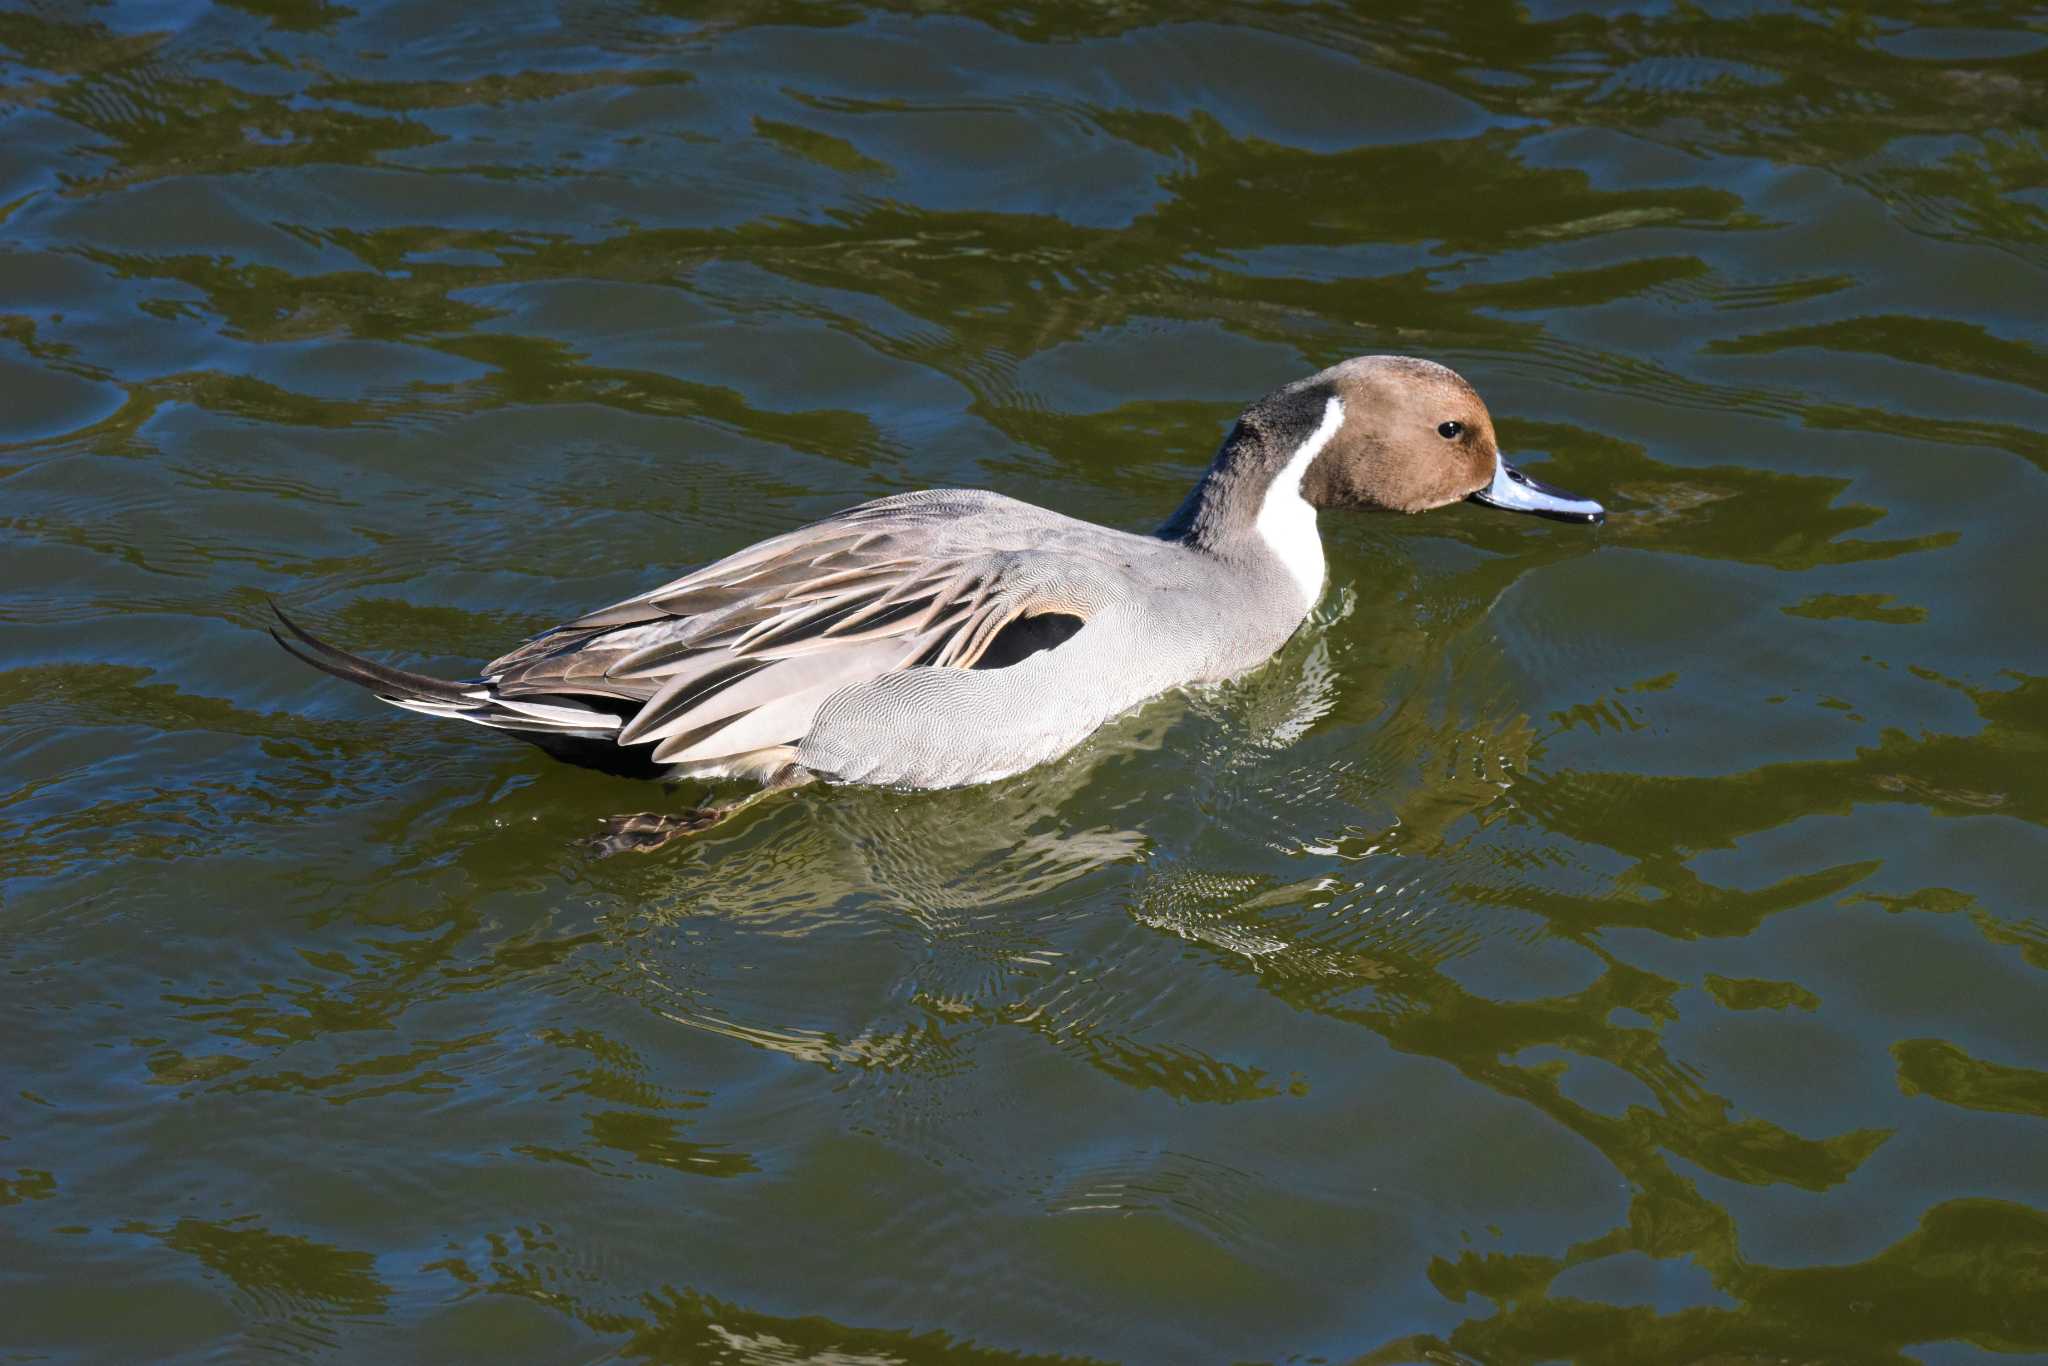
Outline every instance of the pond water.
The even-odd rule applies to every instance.
[[[1986,1362],[2048,1344],[2048,18],[2028,4],[1705,5],[853,4],[246,0],[110,5],[0,7],[0,1357],[10,1360],[659,1361]],[[266,597],[378,659],[458,677],[528,633],[808,519],[892,490],[978,485],[1137,530],[1170,512],[1244,402],[1326,363],[1372,350],[1433,356],[1472,378],[1529,469],[1610,506],[1599,532],[1460,506],[1420,518],[1325,515],[1329,589],[1287,650],[1241,683],[1148,705],[1060,763],[987,788],[934,794],[811,788],[656,857],[592,860],[575,845],[607,815],[698,798],[566,767],[501,737],[395,712],[290,660],[265,635]]]

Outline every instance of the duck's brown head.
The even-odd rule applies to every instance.
[[[1502,456],[1489,411],[1477,392],[1458,373],[1434,362],[1398,356],[1370,356],[1351,359],[1267,397],[1246,414],[1246,420],[1269,408],[1273,419],[1291,412],[1296,426],[1311,418],[1323,440],[1300,477],[1299,495],[1312,506],[1370,508],[1416,513],[1466,500],[1567,521],[1596,524],[1605,518],[1600,504],[1541,484],[1516,471]]]
[[[1279,556],[1312,600],[1324,576],[1315,509],[1346,507],[1417,513],[1463,500],[1570,522],[1597,524],[1604,520],[1602,505],[1528,478],[1503,459],[1486,404],[1459,374],[1434,362],[1395,356],[1367,356],[1349,360],[1268,394],[1241,413],[1205,476],[1157,534],[1224,553],[1259,545]]]

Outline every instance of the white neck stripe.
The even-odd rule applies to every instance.
[[[1327,402],[1321,422],[1314,432],[1298,447],[1266,491],[1256,523],[1258,533],[1299,586],[1309,607],[1320,597],[1325,577],[1325,558],[1317,528],[1316,510],[1299,493],[1306,471],[1343,424],[1344,406],[1334,395]]]

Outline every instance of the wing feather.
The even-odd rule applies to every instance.
[[[888,498],[759,543],[644,593],[575,619],[522,645],[488,666],[484,681],[507,709],[503,724],[602,730],[623,745],[652,745],[654,761],[687,765],[767,753],[801,740],[827,696],[882,674],[919,665],[971,668],[1010,622],[1042,610],[1087,615],[1089,607],[1055,587],[1078,563],[1041,543],[1063,519],[1029,508],[1036,521],[1001,521],[1021,506],[990,494],[949,492]],[[639,704],[622,725],[614,713],[618,701]],[[607,698],[612,710],[585,708],[582,698]]]
[[[721,652],[709,655],[694,668],[667,680],[654,692],[642,708],[620,731],[620,744],[636,743],[658,727],[666,734],[676,734],[680,728],[669,725],[677,718],[683,717],[695,703],[719,689],[768,667],[768,661],[739,658]]]
[[[682,705],[658,714],[652,704],[633,720],[629,742],[660,740],[755,709],[777,697],[829,684],[835,689],[897,667],[905,648],[901,641],[870,642],[866,647],[825,652],[793,658],[761,661],[749,672],[724,685],[689,697]]]
[[[705,738],[682,737],[686,742],[665,741],[654,750],[653,758],[660,763],[704,762],[747,754],[803,736],[820,706],[846,684],[833,682],[781,695],[711,731]]]

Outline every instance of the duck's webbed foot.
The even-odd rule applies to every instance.
[[[651,853],[678,839],[708,829],[735,814],[739,804],[688,809],[680,812],[645,812],[625,814],[606,818],[600,833],[580,842],[595,856],[604,857],[626,852]]]
[[[766,797],[810,782],[811,774],[796,769],[746,797],[727,803],[668,812],[638,812],[605,818],[601,832],[579,842],[598,858],[623,853],[652,853],[679,839],[702,832],[720,824]]]

